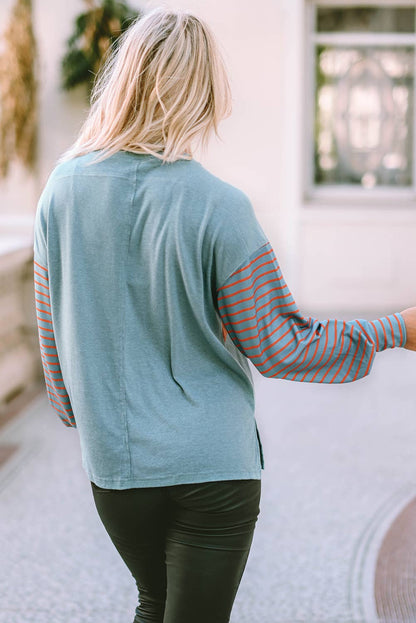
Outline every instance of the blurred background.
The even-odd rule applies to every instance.
[[[29,608],[32,623],[60,622],[95,622],[120,623],[134,612],[135,588],[101,529],[80,464],[77,432],[64,429],[47,403],[38,343],[33,290],[33,224],[37,201],[58,156],[73,142],[88,110],[91,82],[109,45],[124,30],[130,18],[156,6],[190,9],[208,22],[218,38],[229,73],[233,97],[233,115],[220,124],[221,141],[213,137],[207,152],[193,154],[207,169],[246,192],[273,247],[286,280],[302,313],[316,318],[373,319],[416,305],[416,158],[415,137],[416,1],[358,2],[335,0],[225,0],[171,0],[167,2],[99,0],[0,0],[0,544],[6,554],[0,568],[0,621],[20,621]],[[342,387],[266,380],[252,366],[257,398],[256,414],[265,452],[261,515],[231,623],[416,621],[416,464],[415,355],[401,348],[377,354],[370,376]]]

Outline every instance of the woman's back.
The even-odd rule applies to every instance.
[[[163,163],[152,155],[120,151],[102,161],[85,166],[96,152],[57,165],[50,176],[38,204],[34,251],[39,272],[47,276],[55,340],[63,382],[56,386],[61,398],[64,386],[80,436],[83,464],[89,478],[102,487],[115,488],[166,485],[223,479],[260,478],[262,459],[256,430],[252,381],[248,361],[229,338],[225,341],[220,317],[216,310],[216,291],[236,268],[267,240],[244,193],[206,170],[195,159]]]

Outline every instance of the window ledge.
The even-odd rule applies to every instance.
[[[338,201],[333,202],[321,201],[308,202],[304,201],[301,204],[301,208],[298,213],[301,222],[316,222],[322,220],[333,222],[340,221],[344,222],[347,221],[360,222],[365,221],[379,224],[388,223],[403,224],[407,223],[416,224],[416,202],[403,203],[396,200],[388,204],[382,202],[369,204],[365,202],[361,202],[357,200],[352,203],[347,201]]]

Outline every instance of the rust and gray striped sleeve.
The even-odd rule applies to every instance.
[[[406,330],[403,317],[398,312],[373,320],[358,319],[346,321],[337,319],[318,320],[302,316],[284,279],[271,244],[267,242],[255,251],[240,268],[231,274],[226,281],[217,291],[217,305],[224,327],[238,349],[249,358],[263,376],[297,381],[327,383],[345,383],[354,381],[369,374],[376,352],[389,348],[404,346],[406,339]]]
[[[66,427],[72,427],[76,428],[76,424],[70,401],[63,379],[56,347],[51,310],[48,273],[48,268],[34,260],[34,284],[36,312],[40,350],[47,393],[49,402]]]

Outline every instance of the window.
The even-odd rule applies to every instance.
[[[414,137],[415,115],[414,111],[416,51],[416,11],[414,3],[365,5],[327,1],[311,2],[309,8],[309,43],[307,59],[313,105],[309,115],[310,159],[308,166],[308,194],[319,196],[353,193],[368,196],[385,192],[415,197],[415,150]]]

